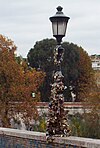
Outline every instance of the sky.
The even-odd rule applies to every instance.
[[[26,57],[30,49],[35,45],[36,41],[39,41],[48,38],[54,38],[52,32],[51,21],[50,23],[49,17],[55,15],[57,6],[61,6],[63,7],[63,11],[66,16],[70,17],[68,24],[66,35],[63,39],[63,41],[67,41],[71,43],[71,42],[78,45],[79,46],[83,47],[89,55],[94,54],[100,54],[100,0],[0,0],[0,34],[1,34],[9,38],[14,41],[14,42],[17,47],[17,54]]]

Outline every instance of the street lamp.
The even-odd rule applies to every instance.
[[[57,9],[57,11],[55,15],[51,17],[50,16],[50,20],[52,23],[53,36],[56,37],[57,43],[60,44],[61,44],[62,38],[65,36],[66,32],[67,25],[68,21],[70,18],[64,15],[64,13],[62,11],[63,8],[60,6],[58,6]]]
[[[53,84],[51,86],[51,93],[49,107],[48,115],[47,126],[47,130],[46,135],[48,142],[52,142],[53,141],[55,136],[61,136],[59,137],[65,136],[69,136],[70,132],[69,126],[68,124],[68,120],[66,115],[67,115],[64,110],[64,99],[63,92],[66,87],[64,86],[63,79],[64,77],[61,70],[61,63],[63,59],[64,52],[64,48],[61,45],[62,38],[65,36],[67,25],[69,18],[64,15],[62,11],[62,7],[60,6],[58,6],[57,9],[58,10],[54,16],[49,18],[52,23],[53,36],[56,37],[57,43],[57,45],[54,50],[54,63],[55,67],[53,75]]]

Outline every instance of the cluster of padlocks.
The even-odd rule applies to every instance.
[[[63,55],[64,51],[62,47],[61,48],[61,44],[59,47],[58,45],[54,51],[54,63],[56,67],[56,71],[54,73],[53,78],[54,82],[51,86],[51,95],[50,100],[51,100],[49,104],[48,118],[47,123],[47,129],[46,136],[48,141],[52,141],[55,135],[56,136],[69,136],[70,132],[70,131],[67,119],[67,115],[64,110],[64,99],[63,92],[65,88],[63,81],[64,76],[62,75],[61,68],[61,62],[63,59]]]

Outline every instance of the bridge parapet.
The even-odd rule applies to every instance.
[[[56,147],[61,148],[100,148],[100,140],[98,139],[94,139],[78,137],[71,136],[69,137],[55,137],[54,142],[48,144],[46,140],[46,136],[45,133],[39,132],[35,132],[23,130],[14,129],[6,128],[0,128],[0,148],[52,148]]]

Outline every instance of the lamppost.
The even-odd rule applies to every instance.
[[[50,20],[52,23],[53,36],[55,37],[57,41],[57,45],[55,49],[54,50],[54,62],[55,68],[53,76],[53,84],[51,86],[51,93],[50,100],[51,100],[49,104],[48,118],[47,123],[47,129],[46,136],[48,141],[51,142],[54,138],[54,136],[69,136],[70,132],[70,131],[68,123],[66,114],[64,110],[64,99],[63,92],[65,88],[63,81],[64,76],[63,75],[61,69],[61,63],[63,59],[64,49],[61,45],[62,38],[65,36],[67,25],[69,18],[70,17],[65,16],[63,12],[62,11],[63,8],[60,5],[59,7],[58,5],[56,14],[54,16],[50,17]]]

